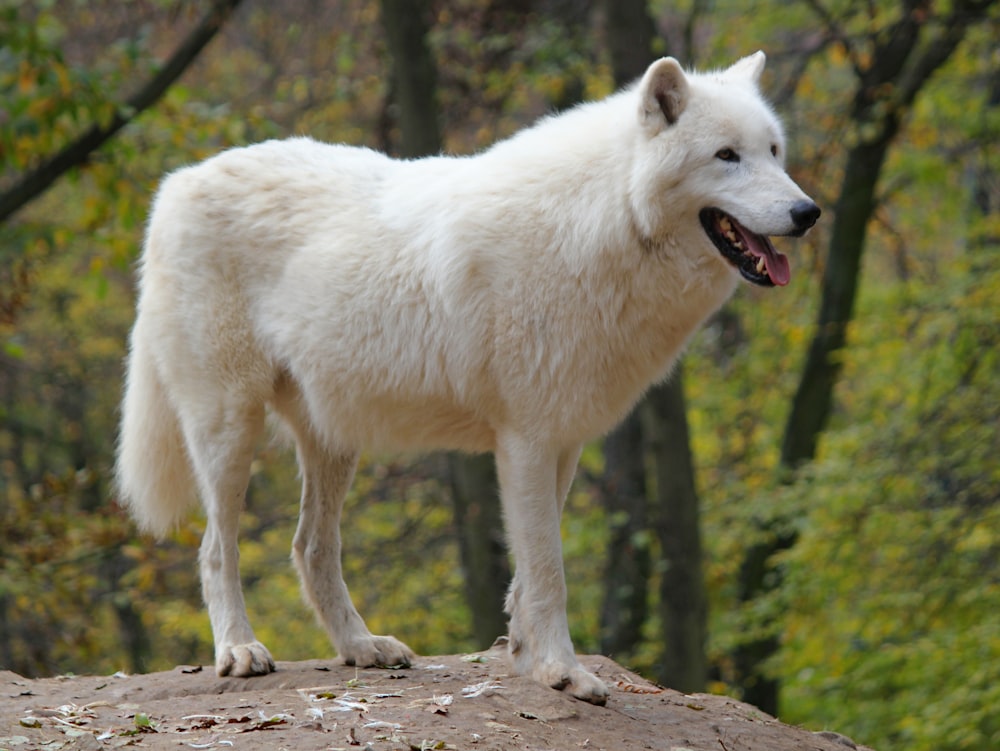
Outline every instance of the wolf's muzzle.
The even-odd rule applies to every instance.
[[[801,236],[816,223],[822,212],[820,208],[812,201],[805,200],[795,203],[790,211],[791,217],[795,228],[791,234],[794,236]]]

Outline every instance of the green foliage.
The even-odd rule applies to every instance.
[[[919,290],[922,307],[899,318],[866,319],[848,356],[850,369],[865,369],[865,389],[851,396],[851,402],[867,401],[872,419],[847,426],[828,437],[823,459],[791,494],[807,490],[810,512],[802,517],[800,542],[785,558],[790,579],[779,597],[789,612],[787,641],[776,669],[787,676],[790,719],[850,729],[876,748],[985,749],[1000,741],[1000,723],[994,709],[1000,697],[1000,624],[993,614],[1000,611],[1000,507],[997,453],[1000,448],[1000,383],[999,379],[1000,311],[989,303],[1000,291],[1000,274],[993,262],[973,277],[968,270],[979,258],[945,268],[932,287]],[[870,367],[873,362],[898,362],[898,353],[882,354],[899,335],[899,326],[907,330],[907,365],[890,370]],[[863,714],[832,696],[850,697],[850,703],[867,707]]]
[[[77,4],[69,17],[65,6],[54,3],[0,0],[0,98],[4,103],[4,121],[0,133],[0,180],[35,165],[41,156],[52,155],[90,124],[107,122],[112,118],[119,103],[110,93],[130,88],[130,77],[148,72],[151,62],[147,47],[133,36],[117,36],[114,28],[121,14],[115,3],[105,1]],[[88,29],[99,42],[88,49],[86,65],[79,62],[80,52],[73,34],[80,28]]]

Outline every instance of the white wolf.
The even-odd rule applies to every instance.
[[[821,212],[784,172],[785,143],[779,122],[757,89],[765,57],[759,52],[718,73],[687,73],[670,57],[654,62],[638,83],[608,98],[547,119],[476,156],[397,161],[370,150],[295,139],[233,149],[167,177],[156,198],[142,254],[138,313],[131,339],[117,469],[121,497],[143,528],[161,534],[177,523],[198,491],[207,516],[199,567],[215,640],[215,665],[219,675],[249,676],[274,670],[273,658],[249,625],[238,572],[237,524],[256,443],[270,409],[294,435],[303,488],[293,556],[305,592],[343,661],[362,666],[410,663],[412,650],[391,636],[373,636],[352,604],[341,570],[340,514],[361,449],[461,449],[495,454],[515,575],[507,600],[510,654],[517,671],[590,702],[605,703],[608,687],[578,663],[569,634],[558,521],[583,443],[611,429],[651,384],[664,377],[693,330],[731,295],[740,275],[759,285],[787,284],[790,266],[766,236],[803,234]]]

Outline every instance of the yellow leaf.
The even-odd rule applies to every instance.
[[[53,63],[53,68],[59,82],[60,93],[64,96],[69,96],[72,92],[73,89],[68,70],[64,64],[60,62]]]
[[[28,93],[34,89],[37,79],[37,73],[30,65],[27,61],[22,61],[19,67],[18,84],[19,91],[22,93]]]

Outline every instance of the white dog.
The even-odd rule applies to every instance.
[[[507,600],[510,653],[517,671],[590,702],[605,703],[609,689],[577,662],[569,634],[559,523],[582,444],[612,428],[651,384],[664,377],[696,327],[731,295],[740,275],[759,285],[787,284],[790,266],[766,236],[803,234],[821,212],[784,172],[785,143],[779,123],[756,86],[766,59],[759,52],[716,74],[688,74],[670,57],[655,61],[637,84],[602,101],[551,117],[474,157],[397,161],[370,150],[294,139],[234,149],[168,176],[155,200],[142,259],[138,316],[132,333],[117,470],[121,497],[143,528],[162,534],[178,521],[198,491],[208,519],[199,564],[220,675],[250,676],[274,671],[274,662],[249,625],[238,572],[237,527],[255,445],[269,409],[291,428],[304,487],[293,555],[306,594],[344,662],[361,666],[410,663],[412,650],[391,636],[373,636],[352,604],[341,570],[340,514],[361,449],[461,449],[495,454],[515,575]]]

